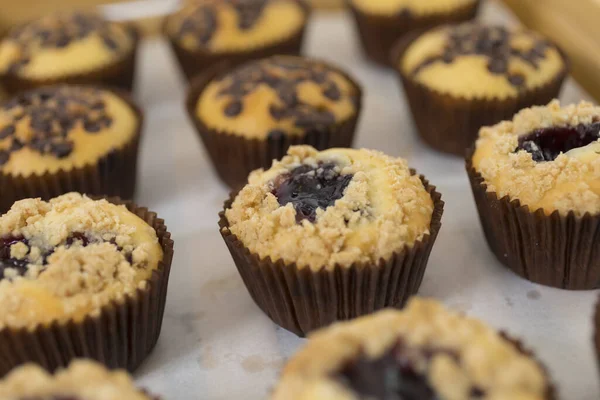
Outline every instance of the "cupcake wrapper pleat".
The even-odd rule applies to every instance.
[[[533,212],[526,206],[522,206],[518,200],[512,200],[507,196],[501,198],[494,192],[489,192],[483,178],[474,168],[471,161],[473,150],[471,150],[466,165],[475,201],[484,233],[490,248],[500,262],[520,276],[535,283],[558,288],[573,290],[590,290],[600,288],[600,216],[587,214],[579,218],[572,212],[565,216],[556,211],[550,215],[546,215],[542,209]]]
[[[238,191],[247,181],[248,175],[253,171],[260,168],[269,168],[274,160],[279,160],[286,155],[290,146],[297,145],[310,145],[319,150],[337,147],[351,147],[360,114],[362,95],[362,90],[359,84],[351,77],[340,70],[335,70],[353,84],[357,93],[356,112],[352,118],[318,131],[293,136],[283,135],[279,138],[251,139],[238,135],[209,128],[196,115],[196,103],[201,93],[208,83],[222,73],[225,65],[230,68],[230,64],[221,64],[210,69],[196,78],[191,84],[186,101],[187,112],[195,127],[208,153],[214,167],[220,179],[233,189]]]
[[[164,254],[162,260],[147,283],[146,288],[140,289],[133,295],[125,297],[124,302],[114,302],[102,308],[98,316],[88,316],[82,322],[55,323],[33,329],[15,329],[8,327],[0,329],[0,376],[3,376],[16,366],[29,362],[35,363],[50,371],[67,366],[74,358],[87,358],[94,359],[112,369],[122,368],[132,371],[136,369],[153,349],[159,337],[163,318],[169,277],[173,255],[173,241],[162,219],[157,218],[157,214],[127,201],[123,201],[118,198],[106,199],[115,204],[124,204],[130,211],[138,216],[155,229]]]
[[[411,247],[407,246],[387,259],[382,259],[375,263],[356,263],[348,267],[336,266],[331,269],[324,268],[315,271],[308,267],[300,267],[294,263],[285,263],[281,260],[273,261],[269,258],[263,259],[253,253],[234,235],[228,230],[229,224],[224,211],[220,213],[219,228],[238,270],[253,300],[269,318],[278,325],[302,337],[314,330],[340,320],[346,320],[365,315],[386,307],[402,307],[410,296],[417,292],[422,281],[431,250],[440,229],[444,203],[441,199],[441,195],[429,184],[425,178],[421,178],[434,203],[434,209],[429,233]],[[223,208],[228,209],[236,196],[232,195]]]
[[[300,55],[305,31],[305,25],[293,35],[278,42],[251,49],[228,52],[213,53],[199,49],[195,51],[191,51],[183,47],[167,33],[166,20],[163,29],[164,33],[187,81],[191,82],[195,77],[218,64],[225,63],[231,66],[239,65],[247,61],[265,58],[270,56],[279,55]],[[308,7],[301,1],[306,10],[307,18],[309,13]]]
[[[99,196],[116,196],[126,199],[132,199],[135,193],[138,153],[143,123],[143,112],[133,102],[127,94],[117,90],[113,90],[134,109],[139,122],[137,130],[132,140],[120,149],[116,149],[100,159],[97,163],[69,170],[60,170],[56,172],[30,176],[14,175],[0,171],[0,214],[8,211],[15,201],[27,198],[40,198],[47,200],[69,192],[76,192]]]
[[[8,94],[12,95],[38,87],[46,86],[64,83],[69,84],[90,84],[121,89],[131,93],[133,88],[138,45],[140,40],[138,30],[132,25],[127,26],[134,40],[132,51],[116,63],[103,67],[93,71],[79,73],[66,76],[43,80],[31,79],[8,73],[0,76],[0,83],[5,89]]]
[[[414,35],[443,24],[464,22],[475,18],[481,1],[480,0],[450,12],[440,13],[425,17],[417,17],[413,15],[400,13],[387,16],[366,14],[357,9],[348,1],[350,9],[355,20],[358,34],[363,50],[368,58],[381,65],[391,67],[394,61],[392,54],[397,42],[409,34]],[[402,49],[396,48],[398,54],[402,54],[408,44],[406,42]]]
[[[537,105],[546,105],[552,100],[558,97],[563,83],[568,73],[568,69],[564,69],[556,78],[544,86],[524,92],[514,99],[470,99],[457,97],[435,91],[405,75],[402,71],[398,71],[411,112],[418,132],[423,141],[435,149],[447,153],[463,156],[468,148],[474,143],[481,127],[494,125],[504,120],[509,120],[521,109]]]

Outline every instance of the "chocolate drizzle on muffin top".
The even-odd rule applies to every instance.
[[[369,14],[389,16],[402,15],[408,18],[419,16],[428,16],[438,14],[452,13],[452,12],[474,4],[478,0],[429,0],[425,1],[421,0],[351,0],[351,4],[356,8],[362,12]]]
[[[407,246],[411,246],[428,233],[433,211],[433,202],[420,179],[412,174],[404,161],[371,150],[332,149],[320,152],[309,146],[296,146],[290,148],[287,156],[266,171],[258,170],[249,175],[249,183],[239,193],[226,213],[230,231],[251,251],[263,258],[269,257],[313,269],[331,268],[336,265],[349,266],[356,262],[376,262]]]
[[[99,15],[94,13],[72,12],[74,13],[57,13],[15,28],[9,33],[0,46],[0,70],[4,69],[7,73],[22,76],[41,79],[86,72],[118,61],[126,54],[132,51],[134,38],[124,27],[105,20]]]
[[[491,399],[498,400],[539,400],[548,398],[550,383],[542,367],[534,360],[497,332],[478,321],[448,310],[436,301],[413,298],[403,311],[387,310],[348,322],[338,323],[313,334],[306,346],[295,355],[286,366],[272,398],[278,400],[312,399],[317,400],[333,399],[430,400],[452,399],[459,400]]]
[[[317,134],[329,131],[332,126],[353,116],[357,111],[360,94],[358,88],[343,75],[327,65],[305,58],[286,56],[278,56],[247,63],[212,81],[201,93],[197,105],[197,116],[210,128],[243,136],[258,138],[278,137],[282,135]]]
[[[76,360],[66,369],[60,370],[52,375],[37,365],[29,364],[16,368],[5,377],[0,383],[0,398],[7,400],[120,400],[124,399],[131,400],[157,400],[156,398],[150,397],[135,387],[133,380],[125,371],[110,371],[98,363],[85,360]]]
[[[201,0],[185,6],[170,17],[167,24],[169,35],[184,47],[190,50],[202,49],[215,52],[236,51],[242,51],[271,44],[286,39],[299,31],[306,22],[306,12],[298,0]]]
[[[111,301],[122,301],[126,295],[131,295],[139,288],[143,287],[163,256],[155,231],[141,219],[127,210],[124,206],[116,206],[104,200],[95,201],[76,193],[70,193],[45,202],[38,199],[28,199],[16,202],[10,210],[0,218],[0,300],[3,306],[0,312],[0,327],[31,327],[56,321],[78,320],[97,312]]]
[[[549,83],[565,70],[566,66],[560,53],[554,44],[532,32],[521,30],[515,32],[500,26],[489,26],[470,23],[461,25],[441,28],[431,31],[415,41],[406,52],[401,62],[401,67],[405,74],[432,89],[464,97],[481,96],[502,98],[516,95],[520,92]]]
[[[37,89],[23,93],[0,105],[0,170],[7,173],[20,174],[40,173],[93,163],[113,150],[120,148],[132,139],[139,123],[132,107],[112,92],[84,86],[55,86]]]
[[[506,196],[518,200],[532,211],[543,209],[546,214],[551,214],[556,211],[564,215],[573,212],[578,216],[582,216],[586,213],[600,214],[600,108],[586,102],[561,108],[559,101],[554,101],[547,106],[525,109],[518,113],[512,121],[506,121],[481,130],[473,160],[473,168],[483,176],[489,192],[496,192],[499,198]]]

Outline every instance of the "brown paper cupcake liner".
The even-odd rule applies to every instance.
[[[418,132],[423,141],[438,151],[454,154],[462,157],[467,149],[474,143],[481,127],[494,125],[504,120],[509,120],[521,109],[537,105],[546,105],[552,100],[558,97],[563,83],[568,74],[568,67],[563,70],[555,79],[541,87],[522,92],[514,99],[489,99],[477,98],[471,99],[459,97],[435,91],[409,77],[398,66],[397,70]]]
[[[132,371],[136,369],[153,349],[159,337],[163,318],[167,289],[173,254],[173,242],[165,224],[156,214],[129,201],[123,201],[118,198],[106,199],[115,204],[122,204],[154,228],[164,253],[163,258],[149,280],[146,288],[137,290],[136,294],[127,296],[122,303],[114,302],[102,308],[98,316],[89,316],[80,322],[70,321],[66,323],[55,322],[49,325],[39,326],[32,330],[7,328],[0,329],[0,376],[3,376],[16,366],[29,362],[35,363],[50,371],[67,366],[74,358],[87,358],[96,360],[111,369],[123,368]]]
[[[167,38],[171,48],[188,82],[192,81],[194,77],[214,66],[221,63],[226,63],[231,66],[239,65],[247,61],[264,58],[275,55],[300,55],[306,27],[310,12],[310,7],[306,4],[304,0],[297,1],[305,8],[306,18],[305,23],[300,30],[293,35],[278,42],[272,44],[268,44],[255,48],[246,50],[222,52],[215,53],[199,49],[192,51],[181,46],[177,41],[172,38],[167,29],[167,19],[165,19],[163,26],[163,33]]]
[[[294,263],[286,263],[281,260],[262,259],[251,251],[233,234],[229,231],[229,224],[224,211],[229,208],[235,198],[234,194],[225,202],[219,223],[220,231],[241,276],[253,300],[274,323],[302,337],[314,330],[340,320],[346,320],[365,315],[386,307],[402,307],[411,295],[416,293],[421,284],[432,247],[440,229],[444,203],[441,199],[441,195],[421,176],[422,182],[435,204],[429,233],[411,247],[407,246],[386,259],[381,259],[375,263],[356,263],[346,267],[337,265],[332,269],[325,268],[315,271],[308,267],[301,267]]]
[[[475,18],[481,1],[477,0],[474,4],[469,4],[449,12],[439,13],[434,15],[418,17],[409,13],[400,13],[385,16],[367,14],[354,7],[351,0],[346,0],[355,20],[358,33],[364,53],[371,60],[383,66],[392,66],[392,50],[399,39],[408,34],[421,33],[436,26],[448,23],[457,23],[467,21]]]
[[[517,199],[512,200],[507,196],[501,198],[494,192],[489,192],[483,178],[474,168],[471,161],[474,150],[468,153],[466,166],[483,230],[490,248],[500,262],[520,276],[535,283],[558,288],[573,290],[591,290],[600,288],[600,215],[587,214],[579,218],[572,212],[564,216],[557,211],[547,216],[541,208],[533,212],[526,206],[522,206]]]
[[[91,84],[112,87],[121,89],[131,93],[133,89],[136,62],[138,45],[140,40],[139,32],[134,25],[130,24],[126,26],[134,39],[132,51],[122,59],[115,63],[96,70],[49,79],[40,80],[21,77],[16,74],[8,72],[4,74],[0,75],[0,83],[5,89],[8,94],[12,95],[35,88],[62,83],[75,84]]]
[[[131,142],[126,144],[123,148],[114,150],[102,158],[95,164],[90,164],[69,170],[60,170],[53,173],[47,172],[40,175],[11,175],[0,170],[0,214],[6,212],[15,201],[27,198],[40,198],[47,200],[69,192],[78,192],[93,195],[118,196],[125,199],[132,199],[135,193],[138,152],[143,124],[143,112],[133,101],[128,94],[120,90],[101,86],[101,89],[110,90],[126,101],[135,111],[139,121],[138,128]]]
[[[278,138],[252,139],[207,127],[196,115],[196,103],[201,93],[208,83],[222,74],[227,74],[229,64],[219,64],[194,79],[188,91],[186,102],[186,107],[188,114],[201,138],[220,179],[233,189],[240,189],[247,181],[248,175],[253,171],[260,168],[269,168],[274,160],[278,160],[285,156],[289,147],[295,145],[310,145],[319,150],[337,147],[352,147],[356,127],[359,119],[362,102],[362,88],[351,76],[340,70],[334,69],[354,85],[357,93],[356,113],[352,118],[315,133],[311,131],[301,135],[284,135]]]

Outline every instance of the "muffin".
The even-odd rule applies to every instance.
[[[0,83],[4,84],[8,92],[14,94],[21,91],[46,85],[59,83],[98,84],[118,87],[131,92],[133,84],[136,52],[138,41],[138,35],[135,28],[107,21],[98,14],[91,12],[64,12],[50,15],[12,29],[0,43]]]
[[[89,400],[158,400],[158,398],[151,396],[136,388],[132,379],[125,371],[118,371],[110,372],[102,366],[90,361],[80,360],[74,362],[66,369],[58,371],[55,375],[51,375],[46,371],[34,364],[29,364],[14,370],[0,382],[0,398],[7,400],[39,399],[70,400],[84,399]]]
[[[121,202],[118,198],[94,200],[77,193],[68,193],[47,202],[39,199],[27,199],[16,202],[10,210],[0,218],[0,302],[4,305],[0,311],[0,377],[19,364],[34,362],[49,370],[64,366],[77,357],[92,358],[111,368],[126,368],[133,371],[152,350],[159,336],[173,251],[173,244],[163,222],[147,209]]]
[[[7,210],[15,200],[39,197],[47,199],[72,191],[98,195],[115,195],[124,198],[133,198],[135,187],[137,158],[142,122],[142,113],[127,96],[119,92],[96,87],[60,85],[35,89],[17,95],[8,101],[0,104],[0,194],[0,213]]]
[[[320,152],[309,146],[293,146],[281,161],[275,161],[269,170],[257,170],[250,175],[248,184],[226,202],[219,221],[220,230],[246,286],[256,304],[277,324],[300,336],[338,320],[351,319],[385,307],[401,307],[420,287],[431,249],[441,225],[443,206],[440,194],[422,177],[417,176],[402,159],[394,158],[373,150],[331,149]]]
[[[320,150],[333,147],[351,147],[361,107],[361,88],[352,78],[342,71],[328,64],[311,59],[289,56],[276,56],[261,60],[253,61],[220,73],[216,70],[196,80],[190,89],[187,100],[188,112],[201,137],[220,178],[232,188],[239,189],[245,184],[249,173],[257,168],[269,168],[273,159],[282,159],[290,145],[309,144]]]
[[[440,27],[425,34],[411,44],[403,56],[398,57],[396,64],[417,129],[422,139],[436,150],[463,156],[476,138],[480,128],[508,119],[521,109],[534,105],[545,105],[558,95],[568,71],[567,61],[561,52],[553,43],[533,32],[524,29],[512,30],[502,27],[468,23],[456,26]]]
[[[491,250],[502,263],[521,276],[536,283],[565,289],[580,290],[600,288],[600,108],[586,102],[562,107],[557,100],[548,105],[521,110],[511,121],[502,122],[494,126],[482,128],[474,149],[467,158],[467,168],[484,232]]]
[[[254,59],[283,54],[299,55],[301,49],[305,28],[308,18],[308,7],[303,0],[203,0],[187,3],[178,11],[166,19],[164,29],[166,35],[188,81],[211,66],[223,62],[233,66]]]
[[[378,64],[385,66],[392,66],[392,51],[397,43],[402,43],[397,51],[401,53],[410,40],[426,30],[443,24],[467,21],[475,18],[481,0],[391,0],[385,1],[363,0],[346,0],[354,17],[363,50],[367,57]]]
[[[443,399],[546,400],[555,399],[555,392],[545,369],[521,344],[496,331],[479,321],[448,310],[434,300],[413,299],[403,311],[387,310],[349,322],[341,323],[315,333],[306,344],[287,364],[272,397],[273,400],[310,399],[314,400],[389,399]]]

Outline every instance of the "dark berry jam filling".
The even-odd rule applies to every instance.
[[[539,129],[520,137],[518,146],[515,151],[524,150],[530,153],[534,161],[538,162],[553,161],[562,153],[566,153],[570,150],[586,146],[600,139],[600,121],[586,125],[582,124],[575,126],[555,127]]]
[[[424,375],[416,370],[416,366],[406,355],[406,347],[400,342],[389,351],[376,359],[372,359],[362,356],[346,364],[337,376],[340,381],[354,392],[359,399],[380,400],[441,400],[435,392]],[[444,353],[457,360],[456,354],[442,350],[428,350],[423,353],[424,359],[429,360],[436,354]],[[484,396],[486,392],[474,387],[470,392],[471,398],[479,398]]]
[[[320,163],[316,168],[308,165],[303,165],[294,169],[290,172],[279,177],[272,192],[277,198],[280,205],[284,206],[291,202],[296,210],[296,222],[301,223],[305,218],[311,222],[315,222],[316,218],[316,211],[318,208],[325,209],[334,204],[336,200],[340,199],[344,194],[345,189],[353,178],[353,174],[341,175],[337,169],[335,163]]]

